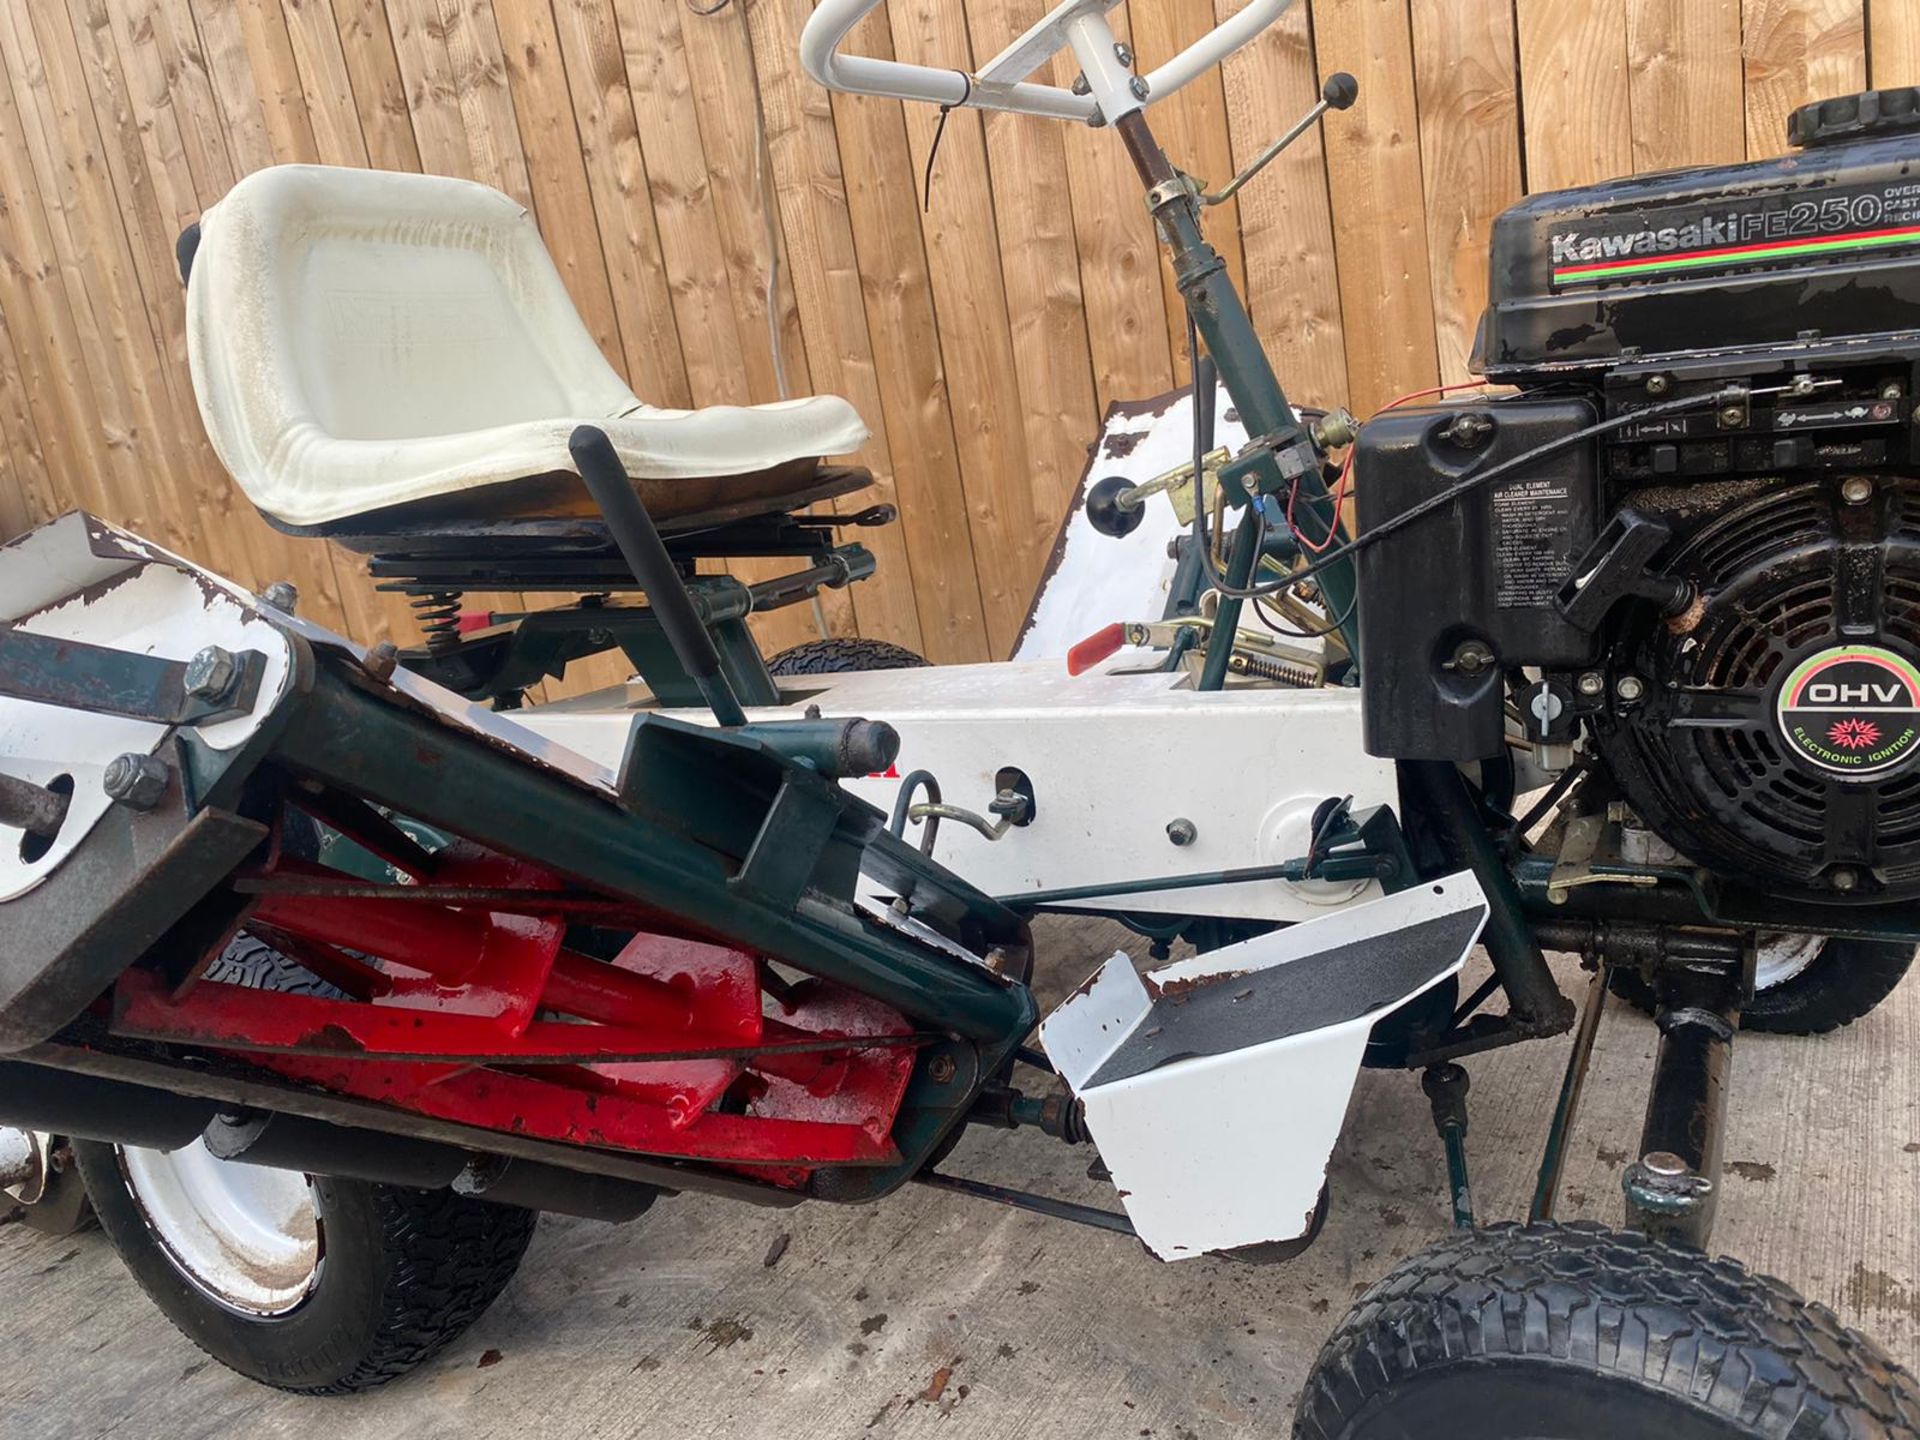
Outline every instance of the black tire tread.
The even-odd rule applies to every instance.
[[[829,637],[796,645],[774,656],[768,663],[769,672],[778,677],[927,667],[928,661],[913,651],[888,641],[867,637]]]
[[[445,1191],[422,1191],[377,1185],[370,1187],[387,1240],[388,1271],[379,1320],[372,1341],[352,1370],[329,1384],[300,1391],[312,1395],[344,1395],[374,1389],[415,1369],[467,1330],[500,1295],[512,1279],[535,1233],[537,1211],[487,1203]]]
[[[1577,1370],[1661,1395],[1745,1427],[1747,1434],[1796,1440],[1877,1440],[1920,1435],[1920,1389],[1908,1373],[1824,1306],[1808,1303],[1782,1282],[1752,1274],[1737,1263],[1592,1224],[1500,1225],[1458,1235],[1404,1261],[1360,1298],[1322,1350],[1303,1391],[1295,1426],[1296,1440],[1339,1440],[1368,1403],[1424,1373],[1504,1361]]]

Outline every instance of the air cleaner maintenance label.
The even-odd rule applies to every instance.
[[[1557,288],[1618,280],[1671,276],[1741,267],[1769,267],[1865,255],[1920,245],[1920,181],[1901,181],[1772,194],[1713,205],[1698,204],[1601,217],[1568,225],[1550,234],[1552,285]]]
[[[1777,723],[1790,751],[1814,769],[1850,779],[1873,780],[1901,767],[1920,753],[1920,669],[1896,653],[1874,646],[1848,645],[1825,650],[1806,659],[1788,674],[1776,696]]]

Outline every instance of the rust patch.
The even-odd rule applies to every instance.
[[[502,1351],[489,1347],[479,1358],[477,1368],[490,1368],[500,1363],[504,1357]]]
[[[921,1392],[920,1399],[928,1403],[938,1402],[944,1394],[951,1380],[953,1370],[951,1364],[941,1366],[934,1371],[925,1389]]]
[[[1150,977],[1144,977],[1144,984],[1150,996],[1155,999],[1178,999],[1206,986],[1239,980],[1254,973],[1253,971],[1227,971],[1201,977],[1176,979],[1162,983]]]
[[[1104,454],[1109,458],[1117,460],[1129,457],[1138,446],[1151,432],[1147,430],[1118,432],[1107,435],[1104,439],[1102,447]]]

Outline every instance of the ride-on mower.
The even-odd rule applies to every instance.
[[[1852,1436],[1920,1434],[1920,1388],[1872,1344],[1782,1286],[1706,1256],[1735,1032],[1844,1025],[1885,998],[1920,943],[1920,187],[1917,95],[1887,90],[1806,107],[1789,158],[1535,196],[1499,219],[1474,393],[1357,421],[1290,405],[1200,221],[1355,84],[1335,75],[1315,112],[1218,192],[1172,165],[1146,112],[1279,18],[1287,0],[1255,0],[1160,69],[1137,75],[1099,0],[1068,0],[973,74],[840,54],[873,0],[822,0],[802,39],[805,69],[839,90],[1105,126],[1128,148],[1186,304],[1196,360],[1192,396],[1149,419],[1134,463],[1090,485],[1030,634],[1084,620],[1080,643],[1001,665],[931,668],[873,641],[822,641],[766,662],[745,620],[871,572],[855,533],[892,513],[843,503],[868,477],[827,463],[865,433],[841,400],[664,412],[636,398],[597,353],[526,213],[483,186],[430,177],[282,166],[245,178],[181,239],[193,380],[214,450],[272,524],[364,552],[379,584],[415,597],[425,642],[365,648],[302,619],[288,586],[256,595],[84,513],[46,524],[0,554],[0,1123],[66,1142],[103,1226],[152,1297],[192,1340],[243,1374],[298,1392],[347,1393],[396,1377],[461,1331],[506,1285],[541,1209],[626,1221],[669,1194],[771,1206],[877,1201],[910,1181],[1135,1235],[1153,1257],[1283,1260],[1313,1240],[1328,1207],[1327,1163],[1361,1065],[1418,1071],[1433,1108],[1459,1233],[1367,1290],[1318,1358],[1295,1422],[1300,1436]],[[1619,1232],[1553,1223],[1561,1156],[1608,993],[1655,1012],[1660,1046]],[[1574,1031],[1528,1224],[1483,1224],[1468,1183],[1466,1058]],[[1097,1208],[974,1181],[942,1167],[967,1126],[1026,1127],[1097,1150],[1118,1205]],[[1033,913],[1109,915],[1151,937],[1159,969],[1116,956],[1042,1021],[1029,988]],[[636,683],[582,699],[527,705],[537,682],[608,649],[633,663]],[[585,596],[526,614],[468,616],[461,596],[475,590]],[[1581,1007],[1560,991],[1543,951],[1577,952],[1593,975]],[[740,557],[787,559],[790,573],[748,584],[711,570]],[[1111,544],[1122,583],[1075,592],[1062,577],[1103,568],[1089,541]],[[1089,613],[1084,595],[1155,595],[1159,613]],[[1064,48],[1082,72],[1071,90],[1030,78]],[[1467,995],[1457,978],[1477,943],[1491,970]]]

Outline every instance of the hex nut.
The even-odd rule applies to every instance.
[[[383,641],[370,649],[362,662],[362,669],[370,678],[383,683],[390,679],[398,665],[398,648],[391,641]]]
[[[1184,847],[1192,844],[1197,838],[1197,827],[1189,818],[1179,817],[1167,823],[1166,832],[1169,842],[1178,847]]]
[[[200,650],[187,661],[183,677],[184,692],[190,697],[209,703],[219,703],[230,695],[239,677],[240,669],[238,662],[232,653],[219,646],[209,646]]]
[[[134,753],[122,753],[107,764],[102,777],[102,788],[110,798],[135,810],[148,811],[156,807],[166,795],[170,782],[170,769],[164,762],[153,756]]]
[[[261,592],[260,598],[265,605],[289,615],[295,614],[299,596],[297,587],[291,582],[282,580],[274,582]]]

